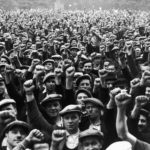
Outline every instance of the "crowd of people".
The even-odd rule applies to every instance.
[[[150,150],[150,49],[150,12],[127,10],[107,10],[77,11],[57,11],[45,9],[36,9],[24,10],[19,9],[10,11],[0,10],[0,144],[1,150]]]

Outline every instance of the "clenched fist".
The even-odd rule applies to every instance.
[[[75,69],[72,65],[71,67],[67,68],[66,73],[66,78],[73,78],[74,77]]]
[[[125,107],[129,102],[131,98],[131,95],[130,95],[126,93],[120,93],[115,96],[115,100],[117,107]]]
[[[148,103],[148,99],[149,100],[147,96],[143,95],[139,96],[137,96],[135,100],[135,106],[139,108],[141,108]]]
[[[32,92],[35,87],[33,83],[33,80],[28,80],[26,81],[25,81],[24,85],[24,89],[26,93]]]
[[[57,143],[59,143],[66,138],[66,130],[54,130],[52,134],[52,142]]]

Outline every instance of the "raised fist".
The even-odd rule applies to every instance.
[[[131,95],[130,95],[126,93],[120,93],[115,96],[115,100],[117,107],[125,107],[129,102],[131,98]]]
[[[52,141],[55,143],[59,143],[63,140],[65,139],[66,135],[66,130],[54,130],[52,134]]]
[[[114,89],[110,91],[110,99],[113,100],[115,99],[115,96],[121,92],[121,89],[119,88],[114,88]]]
[[[95,87],[100,86],[101,82],[100,83],[100,78],[95,78],[94,82],[94,86],[97,86]]]
[[[5,64],[5,71],[6,73],[10,73],[14,71],[14,68],[10,65]]]
[[[66,78],[73,78],[74,77],[75,69],[72,65],[71,67],[67,68],[66,73]]]
[[[141,108],[148,103],[148,99],[149,100],[147,96],[143,95],[139,96],[137,96],[135,100],[135,103],[136,107]]]
[[[136,79],[133,79],[130,83],[131,88],[134,89],[135,89],[135,88],[140,86],[140,79],[138,78],[134,78]]]
[[[99,77],[103,79],[108,75],[108,71],[106,69],[103,69],[99,70],[98,74],[99,72]]]
[[[39,142],[43,140],[44,138],[44,134],[38,130],[37,129],[33,129],[26,138],[27,141],[32,142]]]
[[[54,70],[55,76],[56,77],[61,77],[62,73],[62,69],[61,68],[57,68]]]
[[[31,65],[31,66],[35,66],[34,67],[40,63],[40,60],[38,59],[33,59]]]
[[[25,81],[24,85],[24,89],[26,93],[31,92],[32,92],[35,87],[33,83],[33,80],[29,80]]]
[[[4,125],[9,123],[15,120],[16,120],[16,116],[15,115],[11,110],[3,110],[5,111],[0,111],[0,124],[4,124]]]
[[[140,83],[141,85],[145,85],[145,84],[148,79],[150,79],[150,71],[146,70],[142,75]]]

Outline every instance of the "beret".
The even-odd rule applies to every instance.
[[[103,133],[95,129],[88,129],[80,133],[79,137],[79,141],[82,141],[84,138],[89,137],[93,137],[93,136],[98,138],[99,139],[103,139],[104,136]]]
[[[129,142],[125,141],[118,141],[120,142],[115,142],[111,144],[108,148],[105,149],[107,150],[132,150],[132,146]]]
[[[61,101],[62,97],[62,95],[60,94],[50,94],[48,95],[42,100],[40,104],[43,105],[44,105],[48,102],[59,101]]]
[[[91,79],[90,75],[86,74],[82,76],[81,75],[78,79],[77,77],[76,84],[77,88],[78,87],[81,81],[85,79],[87,79],[91,81]]]
[[[43,84],[44,83],[48,80],[46,79],[53,78],[55,77],[55,73],[51,72],[47,74],[46,74],[43,80]]]
[[[81,110],[81,106],[79,105],[70,105],[66,106],[63,110],[58,113],[62,116],[64,116],[66,114],[74,112],[76,112],[80,114],[82,114]]]
[[[26,123],[26,122],[15,120],[17,121],[14,121],[8,124],[4,129],[4,133],[8,132],[9,131],[14,127],[18,127],[18,126],[23,128],[24,130],[25,128],[25,132],[28,134],[30,132],[30,128],[29,124]]]
[[[5,105],[8,104],[16,104],[16,102],[12,99],[2,99],[0,102],[0,108]]]
[[[95,98],[91,97],[93,98],[87,98],[82,101],[85,103],[86,106],[86,103],[92,103],[96,105],[101,107],[102,109],[104,106],[104,105],[99,99]]]
[[[47,59],[43,62],[43,66],[44,65],[49,62],[52,63],[54,63],[54,60],[52,59]]]

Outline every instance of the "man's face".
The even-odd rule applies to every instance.
[[[8,64],[7,60],[5,58],[1,58],[0,62],[6,64]]]
[[[57,117],[61,109],[61,106],[59,101],[55,101],[51,102],[48,102],[44,107],[46,110],[47,114],[51,117]]]
[[[90,91],[91,89],[91,85],[90,80],[86,79],[84,79],[80,82],[79,87],[80,88],[86,89]]]
[[[150,99],[150,87],[146,87],[145,95]]]
[[[140,115],[139,117],[138,126],[138,131],[140,132],[142,132],[146,131],[148,127],[148,123],[147,119],[144,115]]]
[[[94,104],[89,102],[88,104],[87,102],[85,106],[86,110],[87,113],[91,119],[94,118],[100,117],[100,111],[99,107]]]
[[[6,104],[8,105],[4,105],[1,109],[1,111],[7,110],[12,112],[12,114],[14,114],[17,118],[17,110],[15,105],[11,104]]]
[[[17,146],[20,142],[22,142],[27,135],[25,131],[22,127],[16,127],[12,128],[9,132],[8,130],[8,133],[6,133],[7,142],[9,147],[13,148]]]
[[[141,49],[140,48],[136,48],[135,51],[135,56],[136,58],[141,56]]]
[[[115,73],[116,70],[114,65],[109,65],[107,69],[107,71],[111,73]]]
[[[94,60],[93,61],[93,69],[95,70],[99,70],[100,64],[100,59],[96,59]]]
[[[86,137],[83,141],[81,145],[82,145],[82,150],[101,150],[102,149],[102,145],[98,139],[99,138],[93,137]]]
[[[80,117],[78,113],[77,112],[73,112],[71,113],[65,114],[63,117],[63,121],[65,129],[70,133],[72,133],[72,134],[77,132],[78,131],[78,127],[80,122]]]
[[[73,47],[77,47],[77,41],[76,40],[72,40],[71,45]]]
[[[77,96],[77,103],[82,105],[83,104],[83,100],[87,98],[88,98],[87,94],[83,93],[79,93]]]
[[[54,78],[51,78],[47,79],[45,83],[46,87],[47,90],[50,91],[54,91],[55,89],[55,79]]]
[[[45,67],[45,70],[49,71],[53,69],[53,66],[51,62],[47,62],[44,67]]]
[[[90,61],[89,63],[85,63],[83,67],[83,71],[87,74],[91,72],[92,68],[92,63]]]

